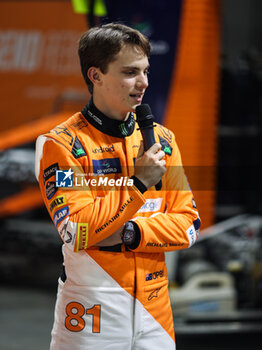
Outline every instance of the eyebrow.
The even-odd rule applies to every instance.
[[[140,70],[140,68],[136,66],[122,66],[122,69],[129,69]],[[151,68],[150,67],[150,65],[148,65],[144,68],[147,69]]]

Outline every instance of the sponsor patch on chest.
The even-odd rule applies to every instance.
[[[96,175],[103,175],[121,173],[122,171],[121,169],[120,158],[105,158],[107,159],[96,160],[92,160],[93,168],[93,173]]]

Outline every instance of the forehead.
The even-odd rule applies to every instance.
[[[142,69],[145,68],[149,65],[148,58],[140,48],[136,46],[130,45],[124,45],[115,57],[115,60],[110,63],[109,66],[126,67],[137,67]]]

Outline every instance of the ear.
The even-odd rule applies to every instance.
[[[88,70],[87,75],[91,82],[95,85],[101,85],[101,73],[99,69],[100,68],[94,67],[90,67]]]

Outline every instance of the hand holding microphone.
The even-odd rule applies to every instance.
[[[136,107],[137,122],[143,138],[144,147],[140,146],[137,158],[135,164],[135,176],[148,188],[155,185],[156,190],[160,190],[162,186],[161,178],[166,171],[165,165],[166,163],[164,159],[165,153],[161,150],[161,146],[159,143],[155,143],[153,120],[154,120],[150,107],[146,104],[143,104]]]

